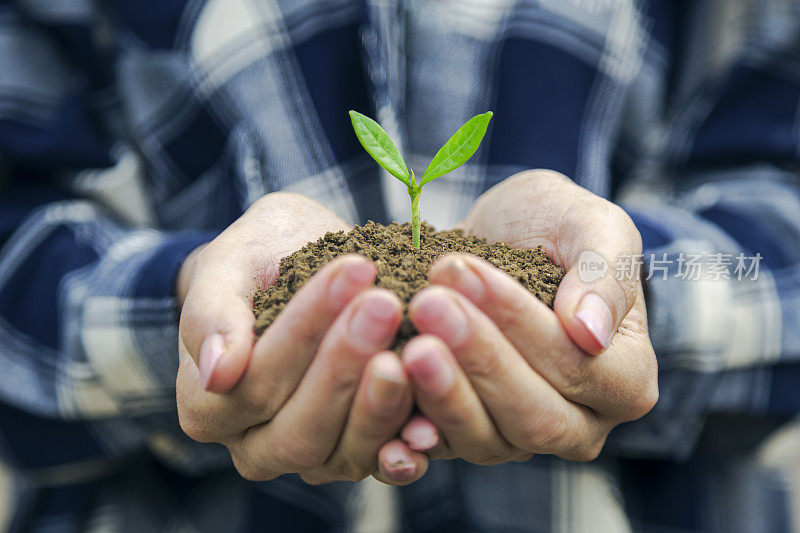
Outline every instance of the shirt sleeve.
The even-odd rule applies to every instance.
[[[636,161],[617,199],[636,223],[643,239],[643,268],[650,336],[658,358],[660,400],[645,418],[621,426],[610,435],[608,449],[641,456],[686,457],[692,451],[709,415],[719,414],[779,420],[795,417],[800,409],[800,327],[800,128],[800,79],[797,75],[798,58],[794,50],[800,30],[795,17],[774,9],[752,9],[727,31],[742,38],[738,45],[711,47],[707,32],[697,34],[683,24],[720,23],[716,11],[693,9],[676,18],[656,10],[651,14],[656,25],[653,52],[665,51],[664,75],[646,105],[633,105],[626,120],[629,127],[623,145],[637,147],[631,153],[621,148],[621,160]],[[649,94],[646,74],[631,96]]]
[[[773,168],[761,166],[716,174],[707,182],[680,196],[675,202],[627,208],[643,237],[643,264],[650,336],[658,357],[660,400],[652,412],[640,421],[624,425],[612,434],[611,445],[629,452],[682,457],[691,451],[708,414],[721,413],[785,417],[797,413],[800,402],[795,381],[800,374],[800,276],[800,199],[795,175]]]
[[[156,446],[157,451],[183,458],[201,449],[180,433],[175,410],[175,379],[177,372],[178,310],[174,294],[175,280],[183,260],[197,246],[212,239],[214,234],[200,231],[166,232],[124,226],[98,205],[86,200],[65,198],[36,205],[35,196],[44,197],[39,190],[18,191],[6,189],[0,208],[0,232],[6,236],[0,243],[0,374],[0,401],[7,405],[0,412],[0,417],[14,409],[15,430],[2,433],[5,446],[25,466],[31,465],[25,453],[32,440],[41,439],[41,425],[53,420],[72,423],[71,431],[83,426],[82,436],[92,436],[92,449],[101,450],[100,456],[117,456],[140,448]],[[101,427],[115,427],[114,431],[97,431]],[[49,454],[52,461],[60,453],[54,450]]]
[[[178,314],[174,293],[175,279],[184,258],[197,246],[213,238],[213,233],[202,231],[163,231],[124,220],[92,196],[72,193],[62,186],[71,171],[113,169],[112,144],[89,103],[91,95],[105,89],[106,73],[87,51],[82,64],[69,56],[70,51],[89,49],[90,27],[50,27],[36,23],[8,4],[0,7],[0,156],[0,404],[0,452],[7,463],[22,469],[52,468],[89,461],[104,463],[148,450],[173,464],[193,469],[229,461],[219,446],[198,444],[183,435],[177,422],[175,391]],[[120,204],[135,205],[142,198],[130,196],[117,198]],[[72,468],[79,476],[93,468]]]

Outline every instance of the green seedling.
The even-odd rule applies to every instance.
[[[491,111],[475,116],[458,129],[455,133],[438,151],[417,183],[413,170],[409,171],[397,147],[389,136],[378,123],[366,116],[355,111],[349,111],[354,130],[361,144],[376,162],[391,174],[405,184],[411,200],[412,220],[412,245],[416,248],[420,248],[420,198],[422,187],[431,181],[448,173],[462,165],[475,153],[487,131],[488,124],[493,114]]]

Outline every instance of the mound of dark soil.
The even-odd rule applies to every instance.
[[[551,307],[558,286],[564,275],[564,270],[552,264],[540,247],[533,249],[514,249],[501,242],[490,244],[484,239],[464,234],[461,230],[436,232],[433,227],[423,223],[421,230],[421,249],[417,250],[411,246],[411,223],[383,225],[368,221],[366,225],[356,227],[348,233],[343,232],[329,233],[281,260],[277,279],[273,285],[256,293],[253,304],[256,320],[255,331],[258,336],[271,324],[292,296],[312,275],[337,256],[350,253],[358,253],[373,261],[378,269],[376,285],[395,292],[407,306],[414,294],[428,286],[427,271],[438,256],[453,252],[466,252],[486,260],[516,279],[540,300]],[[415,330],[406,313],[394,348],[398,349],[414,334]]]

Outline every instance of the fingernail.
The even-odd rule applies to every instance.
[[[365,295],[359,303],[349,325],[349,331],[352,336],[351,342],[365,351],[377,350],[383,347],[394,333],[392,326],[398,321],[400,310],[398,302],[387,294],[376,291]]]
[[[613,332],[614,321],[610,309],[600,296],[593,293],[588,293],[582,298],[575,316],[586,328],[590,333],[605,350],[610,343]]]
[[[408,343],[404,355],[404,362],[415,383],[425,392],[432,395],[442,395],[450,389],[455,379],[453,367],[445,361],[445,355],[436,341],[430,338],[421,338]]]
[[[419,451],[426,451],[435,447],[438,443],[438,434],[434,427],[427,421],[423,422],[421,421],[417,423],[410,423],[403,431],[403,440],[413,449]]]
[[[448,261],[448,275],[452,283],[452,287],[465,296],[474,302],[478,302],[482,300],[485,294],[485,290],[483,281],[462,257],[456,257]]]
[[[345,304],[353,297],[357,290],[362,288],[371,283],[374,279],[377,270],[373,264],[363,261],[354,261],[350,263],[342,265],[330,283],[328,296],[336,305],[341,306]]]
[[[208,389],[215,369],[221,359],[225,345],[224,338],[220,333],[215,333],[205,339],[201,347],[199,355],[199,371],[204,388]]]
[[[385,453],[384,459],[387,464],[384,465],[389,476],[396,480],[403,480],[412,477],[416,471],[416,465],[411,457],[405,451],[402,446],[391,446]]]
[[[372,379],[368,382],[367,393],[369,400],[374,406],[388,408],[394,408],[399,405],[403,397],[405,381],[402,367],[400,362],[394,354],[382,354],[374,357],[371,366]]]
[[[416,325],[428,333],[434,334],[442,339],[445,343],[454,348],[460,346],[468,337],[468,327],[467,318],[459,304],[442,289],[432,288],[421,294],[412,302],[410,312]]]

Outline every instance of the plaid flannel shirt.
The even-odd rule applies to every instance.
[[[625,205],[643,235],[651,335],[659,358],[661,399],[651,415],[615,429],[600,460],[582,465],[540,455],[527,462],[480,468],[460,461],[436,462],[422,481],[392,492],[394,515],[407,531],[786,531],[792,524],[793,481],[786,468],[797,463],[800,432],[792,422],[800,407],[800,3],[790,0],[450,0],[1,0],[0,13],[0,454],[14,473],[15,529],[41,531],[379,530],[364,514],[372,493],[347,482],[309,488],[292,475],[262,484],[238,478],[223,447],[195,443],[180,433],[175,408],[177,313],[172,286],[187,252],[212,238],[263,193],[290,189],[318,199],[352,223],[408,219],[403,186],[379,172],[356,142],[345,111],[352,108],[377,117],[400,142],[408,162],[419,168],[466,117],[491,108],[496,113],[487,138],[470,164],[426,186],[424,216],[441,228],[462,217],[479,194],[519,169],[555,168],[589,190]],[[738,279],[727,262],[716,279],[685,280],[678,271],[686,253],[732,257],[761,254],[759,279]]]

